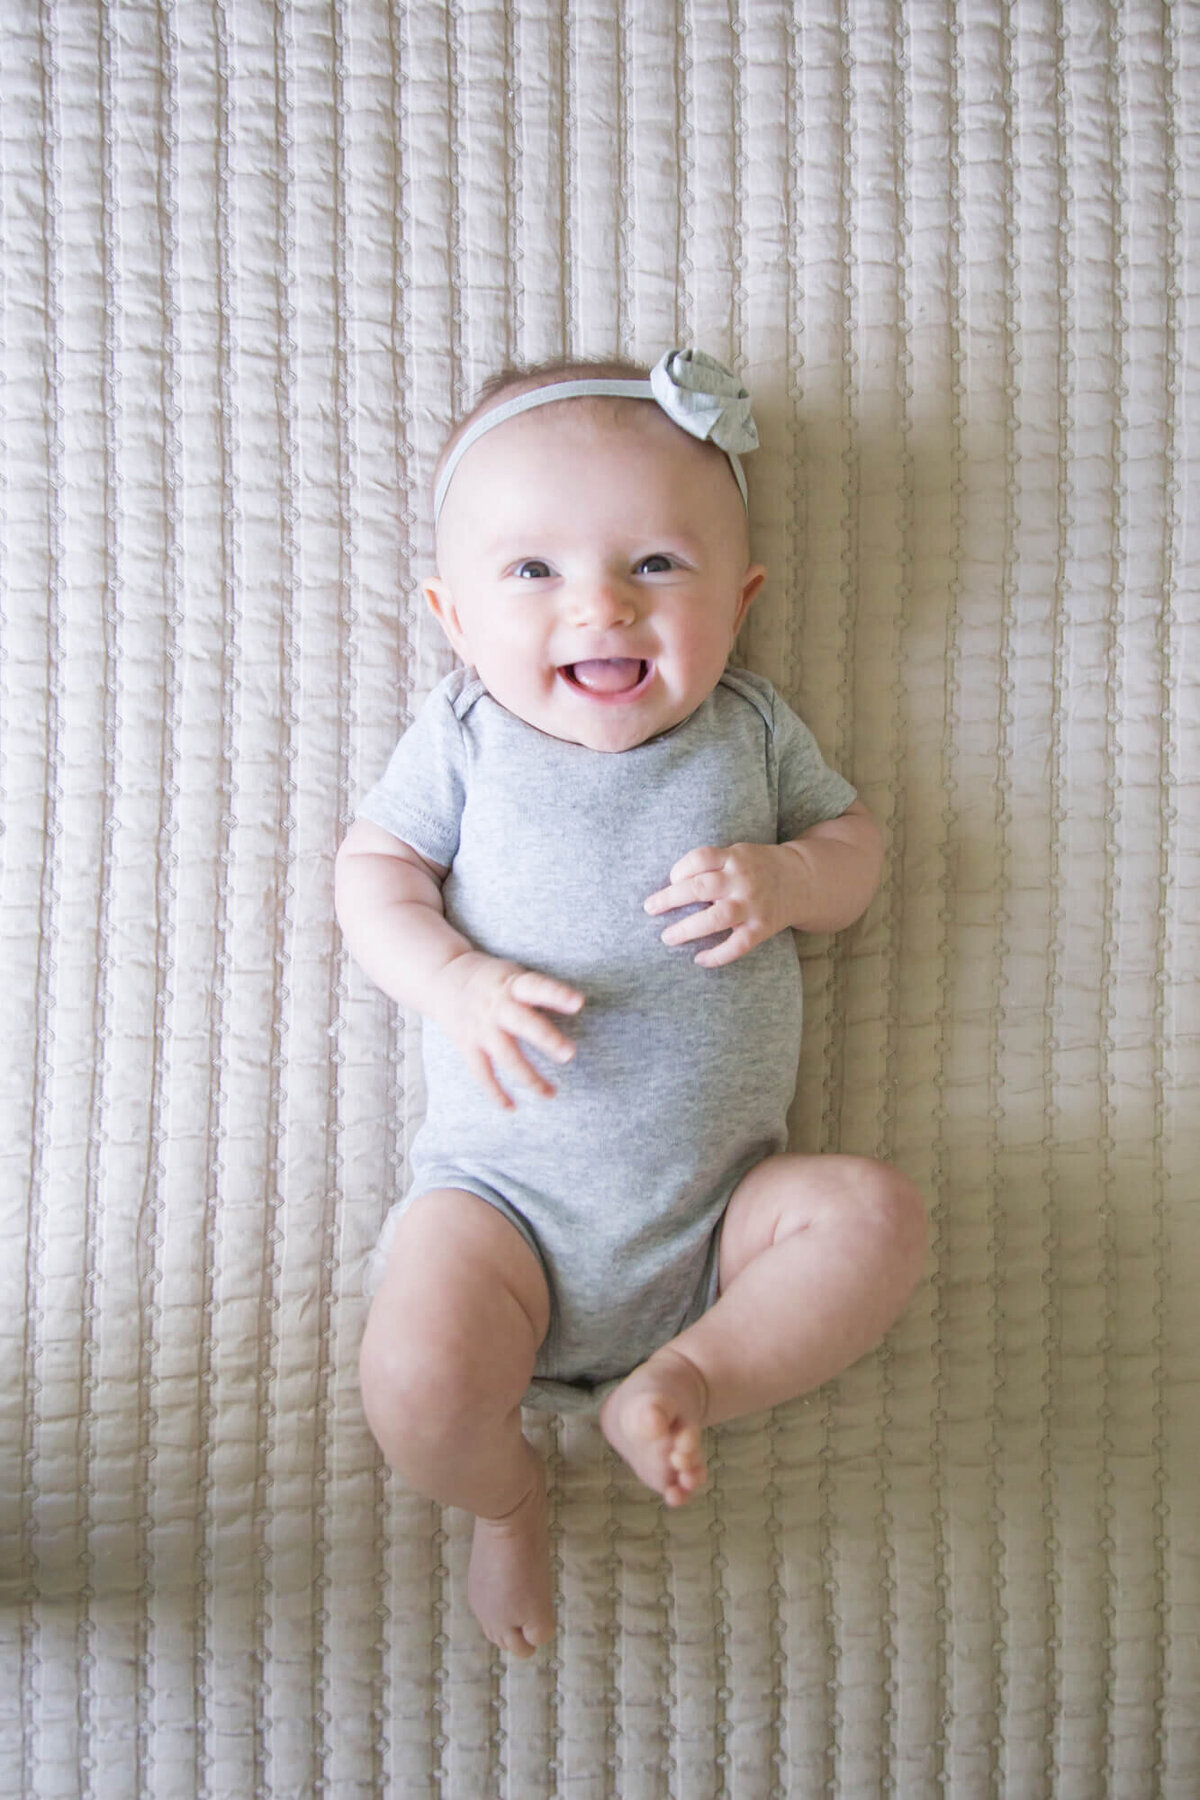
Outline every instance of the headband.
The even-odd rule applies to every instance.
[[[455,470],[468,449],[486,433],[520,413],[563,399],[597,396],[654,400],[673,422],[697,439],[710,441],[725,453],[744,503],[748,508],[747,487],[739,457],[758,447],[758,435],[748,391],[733,374],[704,352],[676,349],[665,352],[646,379],[586,378],[569,380],[526,391],[483,412],[459,437],[443,466],[434,494],[435,527]]]

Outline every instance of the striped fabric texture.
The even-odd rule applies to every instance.
[[[0,1327],[0,1792],[29,1800],[391,1796],[399,1800],[804,1800],[808,1796],[1193,1800],[1200,1791],[1200,484],[1200,5],[1181,0],[6,0],[0,35]],[[771,571],[737,654],[780,688],[883,822],[886,881],[864,921],[836,939],[803,939],[808,1024],[793,1119],[795,1147],[885,1156],[923,1185],[933,1214],[928,1278],[883,1347],[817,1395],[715,1432],[709,1492],[670,1515],[615,1461],[589,1417],[530,1423],[551,1463],[559,1638],[531,1664],[504,1665],[465,1609],[469,1520],[410,1495],[383,1469],[357,1399],[363,1268],[422,1112],[417,1032],[350,967],[332,918],[332,857],[359,793],[450,658],[418,593],[432,556],[428,482],[446,427],[497,365],[561,353],[657,355],[676,342],[709,349],[750,385],[764,447],[747,463],[756,551]]]

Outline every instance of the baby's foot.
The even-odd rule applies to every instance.
[[[532,1456],[537,1468],[533,1483],[524,1498],[511,1512],[499,1519],[476,1518],[468,1575],[468,1598],[471,1609],[489,1641],[520,1658],[528,1658],[555,1633],[549,1546],[548,1508],[544,1470]]]
[[[644,1483],[661,1494],[668,1506],[677,1507],[686,1503],[703,1485],[707,1474],[700,1435],[707,1404],[707,1388],[700,1371],[685,1355],[665,1346],[634,1371],[602,1404],[599,1423],[607,1439]]]

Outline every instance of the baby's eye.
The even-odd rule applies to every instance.
[[[515,566],[514,573],[518,578],[527,579],[543,579],[549,577],[551,573],[548,563],[541,559],[526,559]]]
[[[635,573],[656,573],[668,571],[672,566],[671,559],[663,553],[654,553],[640,560],[636,566]]]

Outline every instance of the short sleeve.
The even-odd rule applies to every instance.
[[[465,800],[466,757],[462,729],[454,707],[456,684],[452,676],[434,689],[395,748],[382,778],[366,793],[358,808],[358,816],[378,825],[434,863],[450,866],[458,848],[461,817]]]
[[[825,763],[812,733],[779,695],[773,692],[774,727],[772,736],[778,775],[778,831],[780,843],[796,838],[815,825],[839,817],[858,798],[856,789]]]

